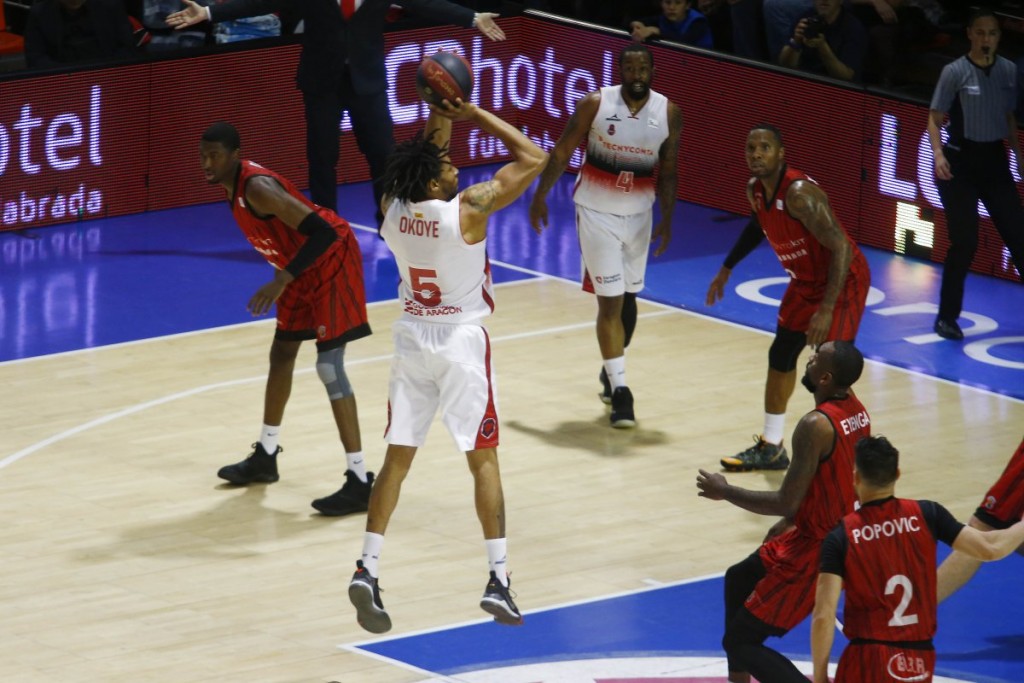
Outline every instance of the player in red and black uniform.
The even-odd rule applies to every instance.
[[[938,540],[983,561],[1003,558],[1024,542],[1024,522],[1002,531],[982,532],[959,523],[940,503],[894,498],[894,487],[899,475],[897,450],[883,437],[867,437],[856,444],[854,483],[862,507],[845,517],[823,542],[812,624],[812,653],[815,683],[829,683],[827,671],[834,632],[834,623],[840,592],[845,588],[844,633],[851,641],[841,656],[834,683],[901,683],[908,681],[927,683],[933,679],[935,656],[932,640],[936,629],[936,546]]]
[[[990,489],[969,521],[969,526],[984,531],[995,529],[1004,529],[1012,525],[1024,515],[1024,440],[1022,440],[999,479]],[[940,603],[958,590],[971,578],[980,566],[980,562],[962,553],[954,552],[942,564],[938,570],[938,598]],[[1024,546],[1017,548],[1017,553],[1024,555]]]
[[[374,473],[367,472],[362,454],[355,396],[344,369],[344,352],[347,342],[369,335],[360,248],[346,220],[306,199],[289,180],[240,156],[240,140],[237,130],[230,123],[218,122],[205,130],[200,145],[201,162],[208,183],[223,185],[237,223],[253,247],[276,269],[273,280],[258,289],[247,305],[252,315],[263,315],[277,304],[277,328],[270,352],[270,368],[266,387],[263,429],[252,453],[243,461],[219,469],[218,476],[236,485],[278,481],[277,459],[279,430],[290,393],[295,360],[303,339],[316,339],[317,353],[316,369],[321,381],[325,384],[346,456],[345,485],[334,494],[313,501],[313,506],[323,514],[337,516],[366,510]]]
[[[767,637],[784,635],[812,612],[821,541],[842,517],[853,510],[855,495],[851,475],[856,440],[870,434],[870,417],[851,389],[863,370],[863,357],[852,343],[839,341],[823,343],[808,361],[802,384],[814,394],[816,408],[801,419],[793,433],[794,458],[778,491],[755,491],[729,485],[723,475],[700,470],[696,481],[702,497],[727,501],[752,512],[783,517],[769,532],[764,544],[745,560],[729,568],[725,577],[726,630],[722,641],[729,660],[729,681],[744,683],[752,676],[763,682],[807,681],[787,658],[764,644]]]
[[[710,285],[705,302],[709,306],[721,299],[732,269],[766,237],[791,280],[781,302],[775,336],[768,355],[769,364],[764,397],[764,430],[753,446],[720,462],[728,472],[758,469],[780,470],[788,467],[789,459],[783,444],[786,408],[795,386],[797,361],[803,346],[838,340],[855,341],[870,285],[870,272],[866,259],[834,215],[825,192],[808,176],[787,166],[780,132],[772,125],[759,125],[749,132],[745,156],[753,177],[749,180],[747,194],[754,214]]]

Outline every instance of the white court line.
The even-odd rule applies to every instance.
[[[266,382],[266,374],[258,376],[221,382],[197,387],[148,401],[139,403],[60,432],[20,450],[0,460],[0,470],[42,449],[94,428],[131,415],[184,398],[223,388],[258,382]],[[586,322],[500,336],[491,339],[492,343],[510,341],[581,329],[590,329],[594,324],[592,320]],[[394,354],[388,354],[346,361],[346,367],[391,360]],[[645,319],[665,315],[673,311],[669,310],[643,314],[637,317]],[[301,368],[292,373],[298,375],[314,372],[316,368]],[[249,325],[254,323],[243,323]]]
[[[225,330],[247,325],[266,324],[273,322],[273,317],[262,320],[155,337],[46,355],[0,362],[0,370],[7,365],[94,351],[98,349],[116,348]],[[1023,399],[987,389],[942,378],[922,372],[902,367],[889,362],[865,358],[866,362],[887,367],[907,375],[934,381],[976,393],[998,397],[1014,403],[1024,403]],[[672,311],[736,329],[752,332],[765,336],[774,336],[772,332],[729,321],[681,307],[641,298],[645,303],[668,311]],[[533,276],[538,279],[558,281],[578,286],[579,282],[573,279],[557,276],[499,261],[490,261],[494,264],[518,272]],[[377,233],[376,228],[359,224],[351,223],[351,227],[366,232]],[[502,288],[529,284],[529,279],[495,285]],[[367,304],[371,307],[394,303],[398,298]],[[0,461],[1,469],[4,461]]]
[[[640,588],[613,593],[597,597],[574,600],[529,610],[529,614],[534,614],[558,610],[660,590],[719,578],[724,576],[725,572],[720,572],[668,582],[645,580],[648,585]],[[375,644],[417,636],[445,631],[466,626],[491,623],[494,619],[486,617],[479,619],[467,620],[441,626],[406,632],[399,634],[374,638],[348,643],[338,644],[337,648],[355,651],[362,646],[370,644]],[[362,650],[358,650],[358,654],[372,654]]]
[[[1011,402],[1024,404],[1024,399],[987,389],[950,380],[907,368],[885,361],[865,358],[865,362],[886,367],[910,376],[931,380],[964,390],[1005,399]],[[760,329],[716,317],[712,315],[697,312],[687,308],[638,297],[645,304],[690,316],[714,323],[766,336],[774,336],[774,332]],[[560,281],[576,286],[580,284],[578,280],[553,275],[498,261],[491,262],[514,271],[535,276],[539,279]],[[367,231],[377,232],[376,228],[355,224],[351,226]],[[528,283],[530,281],[519,281],[505,284],[500,286],[510,286]]]
[[[0,369],[6,366],[91,352],[100,349],[113,349],[166,340],[207,334],[246,326],[275,323],[275,318],[271,316],[252,321],[164,335],[61,352],[5,361],[0,361]],[[574,280],[555,276],[498,261],[491,261],[491,263],[513,271],[531,275],[538,279],[555,280],[577,284]],[[397,298],[368,303],[367,307],[372,308],[395,303]],[[495,287],[503,288],[517,286],[529,283],[529,279],[499,284]],[[349,224],[354,228],[367,232],[377,233],[377,229],[359,224]]]
[[[0,470],[43,448],[122,417],[129,416],[150,408],[219,388],[266,380],[265,374],[258,377],[230,381],[196,388],[132,406],[61,432],[27,447],[0,460]],[[100,349],[117,348],[140,344],[198,335],[251,325],[270,324],[274,322],[273,318],[162,336],[4,362],[0,362],[0,369],[8,365],[96,351]],[[766,336],[773,336],[771,332],[749,327],[683,308],[641,298],[647,304],[663,309],[656,313],[641,314],[638,318],[649,318],[674,313],[692,316],[711,322]],[[868,363],[885,366],[908,375],[934,381],[980,394],[994,396],[1011,402],[1024,403],[1024,400],[989,390],[948,380],[881,361],[866,359]],[[573,330],[593,326],[593,321],[589,322],[509,335],[493,339],[494,343]],[[577,281],[497,261],[491,263],[544,280],[553,280],[578,285]],[[352,365],[391,359],[389,355],[352,361]],[[496,285],[501,288],[523,285],[532,281],[518,281]],[[394,303],[398,299],[368,303],[370,307]],[[375,229],[353,223],[355,228],[376,233]],[[313,372],[311,368],[296,370],[295,375]]]

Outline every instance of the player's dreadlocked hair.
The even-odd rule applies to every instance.
[[[406,202],[417,202],[425,200],[428,194],[429,183],[440,176],[443,162],[448,153],[448,144],[441,147],[430,141],[433,134],[433,130],[428,136],[421,132],[413,139],[396,144],[395,148],[388,160],[381,180],[385,195]]]

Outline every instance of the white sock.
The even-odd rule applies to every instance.
[[[487,550],[489,567],[491,571],[494,571],[498,579],[504,586],[508,587],[507,552],[507,542],[506,538],[500,538],[498,539],[486,539],[485,542]]]
[[[765,413],[764,428],[763,437],[766,442],[775,445],[780,445],[784,439],[785,419],[785,414],[777,414]]]
[[[625,357],[621,356],[613,359],[607,359],[603,361],[604,367],[613,391],[617,388],[627,386],[625,378]]]
[[[364,459],[361,451],[346,453],[347,469],[352,471],[364,484],[368,481],[366,468]]]
[[[272,455],[276,453],[279,443],[279,438],[280,426],[274,426],[263,424],[260,435],[259,442],[263,447],[267,454]]]
[[[379,559],[384,541],[384,535],[367,532],[364,535],[364,543],[361,558],[364,567],[370,575],[375,578],[379,576]]]

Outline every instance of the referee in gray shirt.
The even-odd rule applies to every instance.
[[[946,339],[962,340],[964,335],[957,321],[961,313],[965,281],[978,245],[978,200],[983,203],[1009,251],[1019,274],[1024,267],[1024,213],[1010,169],[1003,141],[1007,139],[1023,167],[1014,112],[1016,104],[1016,67],[1011,61],[996,55],[1000,37],[999,23],[992,10],[978,9],[971,15],[967,29],[970,52],[944,67],[932,98],[927,128],[934,157],[937,186],[945,211],[950,245],[945,259],[938,312],[934,325],[935,332]],[[942,145],[940,128],[948,112],[948,141]]]

